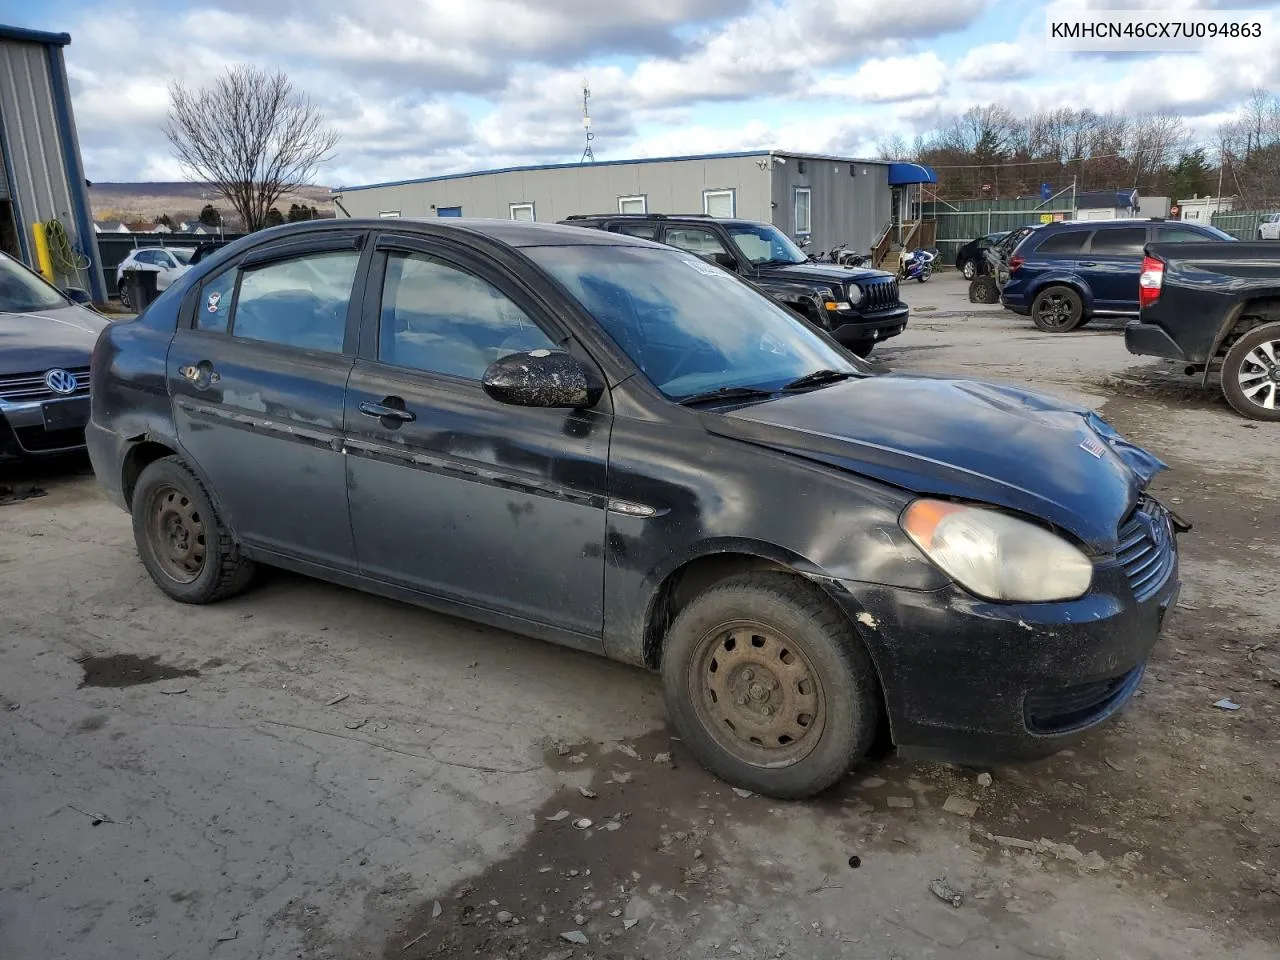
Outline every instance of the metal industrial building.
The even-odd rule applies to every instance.
[[[34,268],[38,266],[33,224],[59,221],[69,243],[69,250],[54,250],[53,267],[59,284],[89,290],[95,302],[106,301],[106,291],[70,99],[62,48],[71,42],[71,36],[0,25],[0,249]]]
[[[922,165],[770,151],[521,167],[334,189],[335,204],[339,217],[423,217],[444,216],[558,221],[579,213],[701,213],[771,222],[794,238],[808,238],[816,249],[827,249],[841,242],[856,250],[869,250],[891,224],[919,220],[921,184],[936,183],[936,173]]]

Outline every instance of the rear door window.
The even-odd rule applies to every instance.
[[[275,261],[243,271],[231,325],[233,336],[326,353],[342,353],[352,287],[360,256],[359,250],[310,254],[283,261]]]
[[[1083,250],[1085,242],[1090,234],[1088,230],[1072,230],[1053,234],[1043,239],[1036,249],[1036,254],[1061,255],[1070,255],[1079,253]]]
[[[1097,255],[1140,256],[1146,243],[1147,233],[1146,227],[1126,227],[1114,229],[1100,229],[1094,234],[1090,252]]]
[[[1166,226],[1156,227],[1153,242],[1210,242],[1217,239],[1206,234],[1186,227]]]
[[[659,226],[655,223],[618,223],[610,226],[609,231],[631,236],[651,240],[656,240]]]

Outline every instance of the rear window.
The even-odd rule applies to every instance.
[[[1100,229],[1095,233],[1091,247],[1091,253],[1109,255],[1141,255],[1146,242],[1147,232],[1146,227],[1128,227],[1115,229]]]
[[[1081,252],[1090,233],[1088,230],[1073,230],[1055,233],[1044,238],[1036,248],[1036,254],[1073,254]]]

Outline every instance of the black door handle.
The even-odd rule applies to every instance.
[[[416,415],[404,408],[404,401],[397,397],[387,397],[381,402],[364,401],[359,404],[359,409],[362,414],[383,421],[384,425],[388,425],[416,421]]]

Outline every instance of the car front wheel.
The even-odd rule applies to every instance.
[[[967,280],[971,280],[976,276],[977,270],[975,261],[971,259],[966,259],[963,264],[962,269],[962,275]]]
[[[252,579],[255,564],[242,553],[220,518],[210,498],[197,476],[180,458],[173,456],[157,460],[144,469],[133,492],[131,508],[135,541],[142,563],[161,590],[174,600],[200,605],[226,599],[244,590]]]
[[[790,574],[769,572],[737,575],[714,585],[689,602],[672,623],[666,639],[662,667],[665,698],[674,727],[701,764],[731,784],[782,800],[813,796],[838,781],[864,756],[874,739],[880,711],[877,686],[871,660],[851,624],[813,584]]]
[[[1223,392],[1230,405],[1240,414],[1251,419],[1267,421],[1280,421],[1280,321],[1256,327],[1236,341],[1228,352],[1223,364],[1221,375]]]
[[[1058,333],[1071,331],[1080,325],[1083,317],[1083,301],[1079,294],[1073,289],[1063,286],[1051,286],[1040,292],[1034,299],[1031,311],[1034,324],[1040,331]]]

